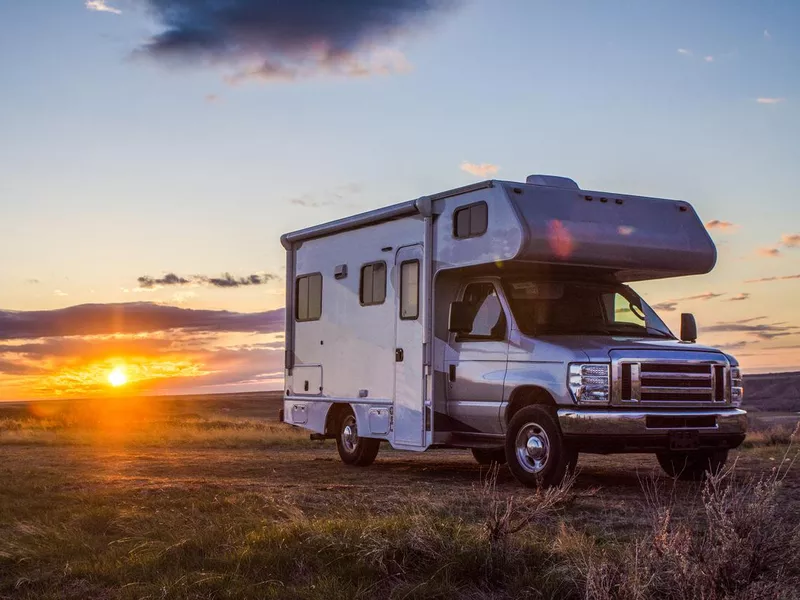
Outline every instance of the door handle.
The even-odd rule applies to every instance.
[[[454,382],[456,378],[456,365],[454,364],[450,364],[449,367],[449,380],[450,382]]]
[[[403,362],[404,358],[404,352],[402,348],[397,348],[395,354],[395,358],[396,362]]]

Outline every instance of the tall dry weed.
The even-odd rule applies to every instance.
[[[653,478],[643,485],[646,509],[651,517],[651,530],[616,552],[587,553],[575,560],[584,598],[594,600],[648,600],[653,599],[688,600],[692,599],[717,600],[800,599],[800,526],[795,517],[783,510],[781,498],[786,474],[792,463],[787,459],[769,473],[758,477],[741,478],[737,476],[735,463],[715,475],[709,474],[702,486],[694,513],[687,518],[677,519],[674,488],[666,493],[662,484]]]

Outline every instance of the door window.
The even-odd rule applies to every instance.
[[[400,269],[400,319],[407,320],[416,320],[419,316],[419,266],[420,264],[418,260],[412,260],[403,262]]]
[[[465,334],[459,334],[457,340],[504,340],[506,332],[506,319],[497,291],[492,283],[484,282],[468,284],[462,299],[473,308],[474,316],[470,332]]]

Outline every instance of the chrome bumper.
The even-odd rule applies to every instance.
[[[603,409],[599,410],[576,408],[558,410],[557,415],[563,435],[624,436],[665,436],[669,431],[684,430],[712,434],[743,435],[747,429],[747,413],[743,410],[732,408],[727,409],[679,411],[669,410],[621,410]]]

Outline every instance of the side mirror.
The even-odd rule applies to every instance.
[[[462,301],[455,301],[450,304],[449,321],[449,331],[453,333],[467,333],[471,331],[474,318],[473,306],[470,303]]]
[[[697,339],[697,327],[694,315],[690,313],[681,313],[681,329],[680,336],[682,341],[687,342],[695,342]]]

